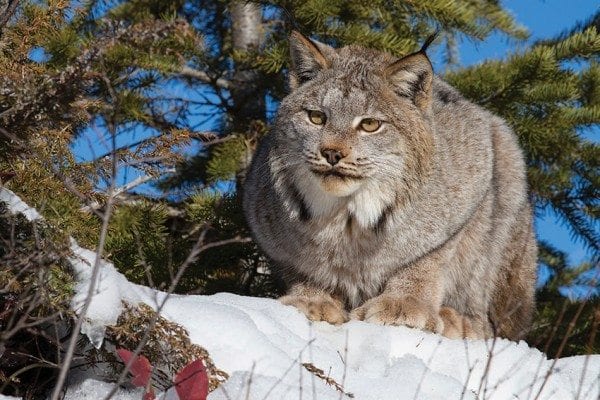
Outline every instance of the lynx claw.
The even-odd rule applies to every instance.
[[[404,325],[415,328],[427,330],[436,333],[441,333],[444,329],[444,324],[442,320],[432,307],[421,301],[409,296],[402,297],[382,295],[369,300],[361,306],[355,309],[351,313],[351,319],[356,319],[378,324],[387,325]]]
[[[348,316],[341,303],[327,296],[315,296],[291,295],[287,295],[278,299],[282,304],[294,306],[306,316],[310,321],[324,321],[336,325],[340,325],[348,320]]]

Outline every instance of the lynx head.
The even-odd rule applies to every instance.
[[[347,197],[362,189],[388,187],[407,191],[418,182],[426,172],[432,150],[432,139],[429,121],[433,73],[431,64],[423,50],[399,59],[379,51],[353,46],[336,49],[293,32],[290,39],[292,66],[290,72],[290,94],[282,101],[276,122],[274,138],[280,157],[287,158],[287,164],[294,173],[294,178],[300,190],[318,191],[322,196]]]

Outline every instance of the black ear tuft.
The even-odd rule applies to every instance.
[[[424,43],[419,51],[421,53],[425,53],[428,48],[431,44],[439,35],[440,30],[436,30],[435,32],[428,37]]]

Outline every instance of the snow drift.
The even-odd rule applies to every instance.
[[[230,380],[209,395],[209,400],[250,399],[304,399],[335,400],[350,398],[369,400],[404,399],[440,400],[459,399],[537,399],[541,400],[598,399],[600,395],[600,355],[572,357],[549,361],[544,354],[522,342],[517,343],[502,339],[482,341],[452,340],[433,334],[405,327],[379,326],[355,320],[336,327],[323,322],[311,323],[296,310],[270,299],[244,297],[224,293],[211,296],[189,296],[171,295],[130,283],[110,263],[102,261],[92,301],[82,331],[96,347],[101,345],[106,325],[114,324],[121,311],[121,300],[134,304],[143,302],[156,308],[164,303],[161,313],[165,318],[186,328],[192,341],[208,350],[216,366],[230,374]],[[71,260],[78,282],[72,308],[80,310],[89,287],[95,254],[72,242],[73,256]],[[110,391],[111,385],[88,378],[69,387],[66,399],[100,399]],[[0,187],[2,200],[15,207],[12,212],[32,212],[12,192]],[[120,390],[115,399],[141,399],[141,392]],[[344,391],[325,381],[328,377],[340,384]],[[166,398],[175,398],[173,393],[167,393]],[[322,370],[323,374],[315,373],[315,368]]]

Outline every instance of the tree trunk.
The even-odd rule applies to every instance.
[[[233,125],[234,130],[240,132],[248,132],[250,123],[254,120],[263,120],[265,116],[265,90],[261,88],[259,71],[241,65],[236,67],[232,82],[231,94],[234,106]],[[230,7],[230,11],[232,27],[232,42],[234,51],[251,51],[258,50],[263,40],[262,13],[259,5],[241,1],[235,1]]]
[[[233,109],[230,116],[233,131],[246,136],[247,150],[240,160],[240,167],[237,174],[236,179],[238,193],[241,194],[242,185],[253,154],[256,137],[256,125],[252,122],[258,120],[262,121],[266,118],[265,96],[264,85],[261,84],[261,75],[256,69],[243,65],[236,65],[232,81],[232,86],[230,90],[233,102]],[[232,27],[232,43],[234,51],[255,51],[259,49],[263,41],[264,31],[262,25],[262,11],[258,4],[241,1],[235,1],[230,6],[230,12]]]
[[[236,175],[236,185],[237,197],[240,208],[243,195],[243,184],[255,149],[257,124],[252,121],[264,121],[266,117],[265,96],[265,85],[261,83],[261,74],[255,69],[242,65],[236,65],[232,81],[232,86],[230,90],[233,102],[233,108],[231,116],[233,132],[245,135],[246,151],[241,155],[238,171]],[[232,43],[234,51],[254,51],[259,49],[263,39],[264,33],[262,25],[262,13],[260,5],[239,0],[230,4],[230,12],[232,27]],[[242,268],[247,268],[248,272],[246,281],[239,282],[246,294],[250,294],[250,289],[257,275],[258,257],[254,257],[243,264]]]

